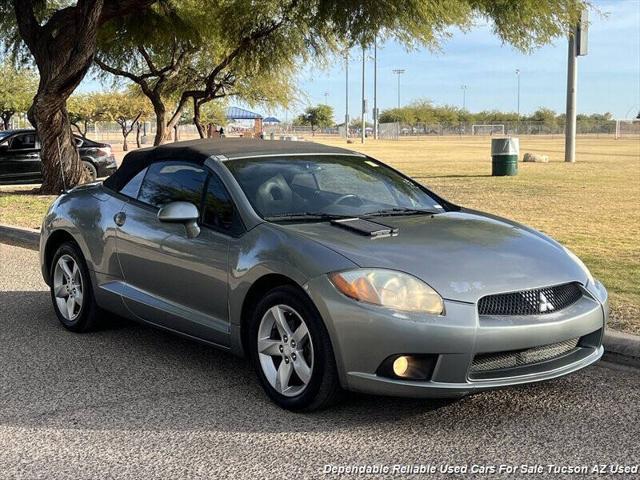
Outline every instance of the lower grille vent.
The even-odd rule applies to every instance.
[[[553,344],[526,349],[510,351],[478,354],[474,358],[471,368],[471,372],[481,372],[511,368],[524,366],[541,362],[555,358],[570,352],[578,346],[579,338],[576,338]]]

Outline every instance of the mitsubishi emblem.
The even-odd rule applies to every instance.
[[[539,312],[542,313],[554,310],[555,307],[549,302],[545,295],[541,291],[539,299],[540,300],[539,305]]]

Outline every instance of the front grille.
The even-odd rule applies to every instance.
[[[582,291],[576,282],[556,286],[487,296],[480,299],[478,306],[478,311],[480,316],[495,315],[503,316],[508,315],[514,316],[523,315],[536,315],[552,313],[567,307],[578,301],[582,295]]]
[[[471,367],[470,372],[481,372],[511,368],[519,367],[537,363],[553,359],[572,351],[578,346],[579,338],[575,338],[565,341],[548,345],[519,350],[480,354],[475,356]]]

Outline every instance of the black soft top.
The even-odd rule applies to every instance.
[[[171,143],[155,147],[141,149],[130,152],[124,158],[122,163],[116,172],[104,181],[104,185],[109,188],[118,191],[132,178],[143,169],[155,162],[171,160],[178,160],[202,165],[207,159],[213,156],[220,156],[230,160],[241,158],[280,155],[319,154],[349,154],[361,156],[362,154],[346,149],[309,142],[284,141],[235,138],[226,138],[224,139],[205,139]]]

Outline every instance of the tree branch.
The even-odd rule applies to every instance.
[[[29,49],[35,56],[35,50],[38,50],[37,40],[42,37],[42,29],[37,20],[34,13],[35,0],[13,0],[14,9],[16,17],[19,33]]]

